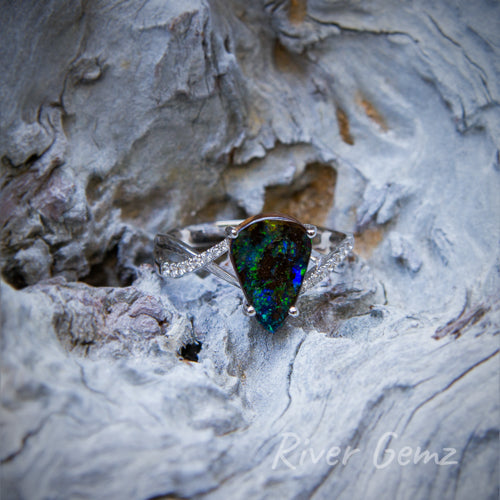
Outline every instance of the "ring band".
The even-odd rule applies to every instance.
[[[305,293],[321,281],[340,264],[353,249],[355,237],[351,234],[302,223],[291,217],[276,213],[258,215],[245,220],[220,221],[211,223],[199,224],[173,230],[166,234],[158,234],[155,239],[154,254],[159,274],[166,278],[178,278],[189,272],[204,269],[242,290],[247,302],[244,306],[244,313],[250,316],[256,315],[260,323],[272,333],[282,324],[287,315],[297,316],[298,312],[295,303],[299,295]],[[234,274],[219,265],[215,261],[229,252]]]

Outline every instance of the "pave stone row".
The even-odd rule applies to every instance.
[[[224,254],[229,250],[230,243],[230,239],[226,238],[212,247],[198,255],[189,258],[179,263],[164,262],[161,267],[161,272],[165,277],[176,278],[180,277],[187,273],[200,269]],[[354,240],[352,236],[348,236],[342,244],[337,249],[327,256],[314,268],[308,272],[303,283],[301,291],[304,292],[310,289],[324,279],[326,275],[342,263],[353,248]]]
[[[349,234],[340,246],[328,255],[323,258],[318,265],[307,273],[303,283],[301,291],[305,292],[313,287],[325,278],[327,274],[331,272],[344,261],[352,250],[354,245],[354,237]]]
[[[229,239],[228,237],[207,250],[197,255],[191,257],[181,262],[176,263],[170,262],[164,262],[161,266],[161,273],[166,277],[177,278],[182,276],[187,273],[200,269],[224,254],[229,250]]]

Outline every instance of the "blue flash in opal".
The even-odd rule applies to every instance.
[[[307,269],[311,251],[311,241],[304,226],[294,219],[278,214],[268,215],[264,214],[245,221],[239,230],[237,238],[231,241],[230,256],[248,303],[254,307],[257,319],[269,332],[275,332],[287,317],[289,308],[295,304]]]

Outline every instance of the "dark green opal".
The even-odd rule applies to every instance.
[[[230,256],[248,303],[254,307],[258,321],[271,332],[275,331],[287,317],[289,308],[295,304],[307,269],[311,251],[311,241],[303,225],[291,218],[279,215],[262,215],[248,220],[240,227],[237,238],[231,241]]]

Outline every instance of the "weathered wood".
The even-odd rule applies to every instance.
[[[498,2],[332,2],[327,0],[127,2],[2,2],[0,59],[1,255],[1,498],[193,498],[438,499],[499,498],[499,319],[500,9]],[[242,293],[209,275],[162,282],[151,267],[153,234],[186,223],[255,214],[262,210],[281,210],[302,220],[357,233],[355,253],[341,272],[299,300],[300,317],[291,319],[273,336],[241,313]]]

